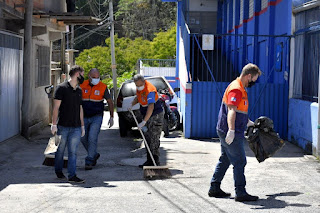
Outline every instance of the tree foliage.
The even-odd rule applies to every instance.
[[[131,38],[142,37],[145,39],[151,40],[155,37],[155,33],[156,33],[162,30],[166,31],[167,30],[174,25],[175,21],[176,13],[176,4],[174,3],[163,2],[160,0],[119,0],[117,8],[117,12],[115,13],[116,21],[119,22],[123,30],[123,32],[121,36],[125,36]]]
[[[171,59],[175,58],[176,44],[176,35],[175,37],[176,29],[174,26],[166,32],[156,33],[153,41],[146,40],[140,37],[133,39],[115,36],[115,55],[117,64],[118,86],[124,81],[132,78],[132,76],[135,72],[138,60],[139,59]],[[105,78],[103,82],[107,83],[108,87],[112,89],[111,51],[110,37],[105,40],[106,46],[98,46],[82,51],[76,59],[76,63],[85,69],[85,77],[92,68],[97,68],[100,70],[101,76]]]

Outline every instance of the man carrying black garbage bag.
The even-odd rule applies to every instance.
[[[245,88],[253,86],[261,74],[260,69],[255,65],[250,63],[243,67],[240,77],[230,83],[225,91],[220,108],[217,126],[217,132],[221,145],[221,155],[215,169],[211,182],[211,186],[208,193],[209,196],[218,198],[229,197],[231,193],[227,193],[221,190],[220,186],[226,172],[231,163],[233,166],[233,171],[236,197],[235,195],[235,201],[254,201],[258,200],[258,196],[253,196],[247,193],[245,188],[246,182],[244,171],[247,162],[244,147],[244,133],[247,127],[254,124],[248,117],[248,110],[249,106],[247,93]]]

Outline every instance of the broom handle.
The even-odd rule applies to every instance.
[[[144,142],[145,145],[149,153],[151,158],[154,165],[155,166],[157,166],[154,159],[148,144],[147,143],[147,142],[143,133],[141,129],[141,128],[138,127],[138,122],[132,110],[129,110],[131,113],[134,119],[141,134],[143,138]]]

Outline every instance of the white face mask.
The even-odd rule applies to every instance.
[[[100,82],[100,78],[91,78],[91,83],[92,85],[96,85]]]
[[[137,87],[138,92],[139,91],[141,91],[145,88],[144,84],[143,86]]]

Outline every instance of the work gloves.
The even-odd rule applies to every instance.
[[[57,133],[58,129],[57,130],[57,125],[51,125],[51,132],[53,135]]]
[[[145,127],[146,121],[143,120],[142,122],[138,124],[138,128],[140,128],[141,129],[144,125]]]
[[[250,120],[248,120],[247,127],[254,126],[254,122]]]
[[[81,137],[84,137],[85,135],[85,126],[81,126]]]
[[[228,145],[230,145],[233,141],[235,137],[235,130],[231,130],[229,129],[226,136],[225,140]]]
[[[111,116],[108,123],[110,129],[114,124],[113,116],[112,118]]]

